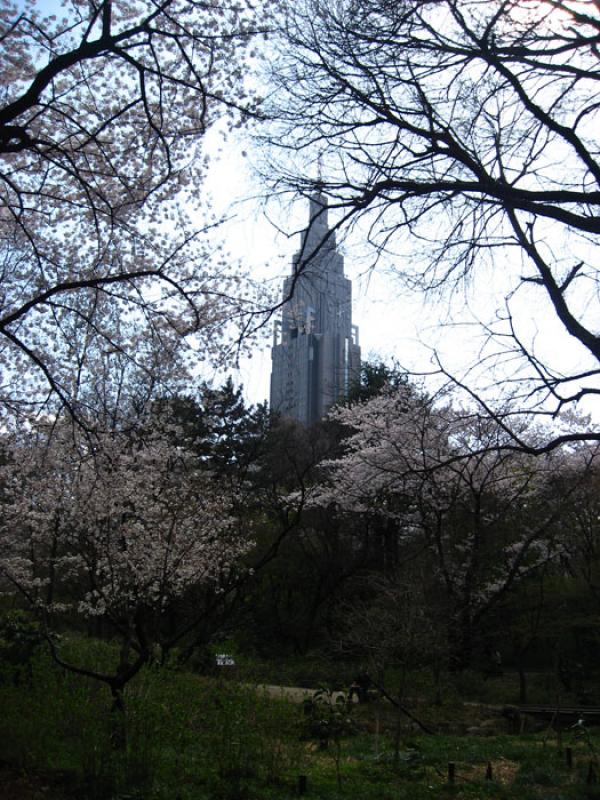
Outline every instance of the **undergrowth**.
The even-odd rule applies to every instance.
[[[336,710],[335,715],[279,700],[269,699],[244,681],[209,678],[167,667],[149,666],[127,688],[123,738],[115,739],[115,716],[106,687],[55,667],[44,648],[32,648],[27,657],[27,670],[6,661],[0,674],[0,795],[7,798],[42,797],[51,800],[286,800],[298,796],[300,776],[305,776],[308,798],[372,800],[437,800],[441,798],[517,800],[568,800],[600,798],[599,786],[589,779],[600,776],[597,760],[600,744],[596,735],[582,726],[564,731],[559,739],[551,730],[525,735],[509,735],[499,712],[487,735],[466,735],[457,731],[472,724],[483,724],[488,710],[449,699],[440,709],[423,700],[415,708],[441,734],[425,735],[388,705],[378,702]],[[62,644],[92,664],[109,664],[115,651],[104,643],[73,639]],[[22,775],[28,776],[31,794],[10,792]],[[323,735],[321,719],[330,720],[327,737]],[[567,766],[566,747],[572,748],[572,767]],[[449,763],[454,765],[454,781],[449,781]],[[321,693],[322,702],[328,702],[329,693]]]

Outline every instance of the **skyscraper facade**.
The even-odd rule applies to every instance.
[[[352,308],[351,281],[344,276],[342,255],[338,252],[334,233],[329,229],[326,197],[317,192],[310,200],[309,224],[302,234],[300,251],[293,258],[291,274],[283,282],[283,297],[286,301],[282,308],[281,318],[275,323],[272,357],[270,404],[273,410],[309,425],[323,418],[331,406],[347,395],[351,382],[360,372],[360,351],[357,326],[352,325]]]

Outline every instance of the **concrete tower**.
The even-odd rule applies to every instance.
[[[275,324],[272,357],[270,403],[273,410],[309,425],[321,419],[332,405],[347,395],[350,383],[360,372],[360,351],[357,326],[352,325],[351,298],[351,281],[344,276],[342,255],[337,251],[334,233],[329,230],[326,198],[319,192],[310,199],[309,225],[302,235],[300,251],[293,257],[292,272],[283,282],[283,298],[290,298],[283,307],[281,317]]]

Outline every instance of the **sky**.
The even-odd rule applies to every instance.
[[[489,369],[485,356],[491,350],[485,345],[480,320],[491,318],[498,303],[506,291],[504,264],[498,264],[481,279],[448,297],[434,298],[408,292],[393,273],[402,264],[392,263],[371,270],[364,244],[355,232],[354,239],[340,244],[345,258],[345,274],[353,281],[353,323],[359,325],[362,359],[394,361],[416,375],[425,375],[434,369],[432,358],[434,350],[454,374],[462,376],[467,368],[479,373],[479,385],[497,395],[498,380],[511,375],[512,362],[505,363],[499,372]],[[308,204],[302,198],[292,205],[269,204],[269,220],[264,212],[265,187],[254,174],[251,145],[241,137],[232,136],[220,153],[217,133],[209,134],[206,146],[212,154],[212,163],[205,188],[212,197],[215,212],[231,217],[223,232],[228,250],[246,266],[254,278],[279,295],[283,278],[290,273],[292,256],[299,246],[299,232],[308,224]],[[523,287],[511,303],[523,337],[534,342],[537,353],[551,357],[553,363],[570,372],[578,361],[585,365],[587,354],[563,330],[553,311],[536,290]],[[262,337],[257,338],[250,357],[242,357],[238,367],[210,377],[218,383],[229,373],[238,384],[243,384],[246,399],[253,404],[268,400],[271,360],[272,323],[268,323]],[[581,411],[594,414],[597,404],[592,401],[583,404]],[[435,378],[424,378],[429,389],[437,388]]]
[[[253,277],[279,296],[284,277],[290,274],[293,254],[298,250],[300,241],[299,232],[308,224],[308,202],[300,198],[292,207],[271,205],[269,212],[273,217],[269,220],[264,212],[263,196],[266,188],[253,174],[252,153],[245,142],[232,139],[222,155],[218,155],[216,143],[209,139],[206,145],[214,154],[206,185],[216,213],[231,217],[223,230],[227,249],[249,269]],[[424,313],[420,303],[398,296],[401,290],[398,282],[378,272],[373,273],[367,268],[359,247],[353,248],[351,243],[343,243],[340,250],[345,256],[345,275],[353,281],[353,323],[359,326],[363,360],[369,357],[410,362],[414,369],[418,363],[424,364],[425,354],[418,342],[425,336]],[[271,364],[270,349],[273,325],[269,322],[263,335],[257,338],[250,357],[243,357],[238,368],[231,371],[234,381],[243,384],[245,397],[254,404],[268,399]]]
[[[354,240],[342,243],[346,274],[353,282],[353,323],[359,325],[362,358],[393,360],[414,373],[429,373],[432,369],[432,354],[434,349],[452,371],[459,372],[466,364],[483,366],[481,330],[477,319],[492,317],[498,297],[503,297],[502,269],[495,269],[486,279],[464,289],[452,298],[435,299],[407,293],[392,272],[402,264],[392,263],[370,272],[363,244],[355,232]],[[280,292],[283,277],[289,274],[292,256],[299,246],[299,231],[306,226],[308,219],[307,202],[300,200],[293,207],[270,204],[271,222],[263,213],[264,186],[253,174],[254,158],[251,144],[240,134],[232,134],[226,144],[222,144],[219,129],[207,133],[205,147],[213,162],[201,193],[211,195],[214,212],[231,217],[222,230],[227,248],[250,272],[253,277],[271,291]],[[555,362],[570,370],[584,355],[563,331],[552,310],[533,294],[523,291],[512,302],[525,337],[535,341],[538,351],[550,355]],[[261,402],[269,397],[271,322],[257,339],[250,357],[242,356],[239,366],[208,377],[218,383],[229,374],[244,387],[245,396],[252,403]],[[43,7],[48,10],[58,5],[57,0],[44,0]],[[489,382],[493,388],[497,375],[490,373]]]
[[[299,201],[291,213],[289,206],[282,208],[273,223],[264,216],[262,201],[266,188],[253,174],[252,145],[241,135],[232,134],[224,145],[221,131],[218,126],[206,133],[204,148],[210,156],[212,165],[209,171],[206,186],[202,187],[203,201],[207,191],[216,214],[231,217],[230,222],[222,228],[227,249],[247,267],[254,278],[271,290],[280,293],[283,279],[290,272],[292,255],[299,247],[299,235],[292,234],[306,226],[308,219],[308,209],[306,201]],[[353,322],[359,326],[363,359],[371,354],[388,359],[395,357],[403,361],[416,347],[417,334],[416,319],[419,315],[414,304],[391,303],[389,285],[378,275],[364,275],[364,267],[355,262],[352,251],[346,249],[346,275],[353,280]],[[271,363],[270,350],[272,327],[270,322],[263,335],[257,338],[250,357],[242,357],[238,368],[225,369],[222,374],[209,374],[201,376],[219,383],[230,373],[237,383],[243,384],[246,397],[252,404],[268,400]],[[40,0],[39,6],[45,14],[61,14],[61,0]],[[23,8],[23,0],[17,0],[17,5]],[[287,229],[287,235],[277,228]]]

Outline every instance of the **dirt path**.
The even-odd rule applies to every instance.
[[[301,703],[313,697],[320,690],[297,687],[289,687],[273,685],[257,685],[256,690],[271,698],[280,699],[286,699],[295,703]],[[334,703],[338,697],[346,698],[346,693],[339,691],[332,693],[331,698]]]

